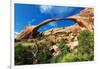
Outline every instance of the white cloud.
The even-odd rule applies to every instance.
[[[40,8],[41,13],[50,13],[50,12],[52,8],[52,6],[49,6],[41,5]]]
[[[57,26],[56,22],[51,22],[47,25],[54,27],[58,27]]]
[[[73,10],[73,8],[66,7],[62,7],[58,8],[60,7],[55,7],[54,12],[53,10],[53,14],[54,14],[58,17],[64,17],[70,14],[71,14],[71,13]]]
[[[41,5],[40,8],[41,13],[50,14],[54,15],[58,17],[62,17],[72,12],[70,11],[73,11],[73,8],[69,7],[71,8],[68,7],[65,7],[53,6]]]

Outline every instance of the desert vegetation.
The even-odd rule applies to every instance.
[[[71,48],[67,46],[67,44],[66,40],[62,38],[54,43],[47,41],[45,40],[44,42],[46,43],[40,42],[38,42],[38,39],[35,39],[35,44],[27,46],[25,46],[24,47],[23,42],[19,44],[18,43],[15,47],[15,64],[18,65],[34,64],[38,64],[53,63],[57,63],[70,62],[85,61],[92,61],[94,58],[94,32],[85,31],[81,31],[79,34],[78,40],[79,42],[78,48],[77,46],[76,50],[78,51],[74,51],[74,49],[72,50],[69,49]],[[53,49],[50,50],[50,48],[54,45],[56,44],[58,48],[58,50],[56,51]],[[56,53],[59,52],[59,54],[55,55],[52,53]],[[30,43],[27,41],[25,41],[25,43]],[[32,42],[33,41],[29,42],[32,43]]]

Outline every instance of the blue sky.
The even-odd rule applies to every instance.
[[[24,4],[20,4],[16,3],[14,7],[15,8],[14,11],[14,17],[15,15],[14,21],[15,19],[14,23],[15,22],[14,26],[15,28],[14,27],[15,34],[17,34],[22,30],[29,24],[33,25],[33,26],[37,25],[41,22],[47,19],[55,18],[57,17],[62,18],[66,17],[71,16],[78,13],[85,8],[75,7],[61,6],[57,6],[43,5],[38,5]],[[62,21],[58,21],[52,22],[44,26],[43,26],[38,30],[41,32],[43,32],[49,29],[60,27],[66,27],[76,23],[72,22],[74,21],[68,20],[60,20]]]

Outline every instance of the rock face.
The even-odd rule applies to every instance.
[[[78,24],[74,24],[74,25],[68,27],[60,28],[51,29],[44,32],[44,35],[47,35],[60,33],[68,33],[72,32],[76,33],[80,32],[81,29],[79,25]],[[61,34],[61,36],[62,36],[62,35]]]
[[[36,27],[34,26],[28,25],[30,26],[27,26],[24,30],[23,29],[21,33],[20,31],[20,33],[16,39],[20,40],[25,39],[29,39],[33,38],[36,33],[36,35],[40,33],[38,31],[34,31],[32,30]]]
[[[72,18],[77,19],[77,22],[82,22],[78,24],[80,25],[80,26],[90,31],[93,31],[94,27],[94,9],[92,8],[86,8],[78,14],[75,15],[68,18]]]
[[[54,43],[55,44],[54,47],[56,45],[57,46],[56,42],[60,40],[64,39],[66,43],[65,43],[70,49],[71,50],[75,49],[78,45],[78,37],[79,33],[81,30],[80,26],[77,24],[75,24],[75,25],[63,28],[57,28],[49,30],[45,32],[44,31],[44,36],[46,36],[46,39],[50,42]]]

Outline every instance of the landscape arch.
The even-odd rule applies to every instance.
[[[34,27],[30,25],[31,26],[26,27],[20,34],[18,37],[19,40],[24,39],[36,37],[39,33],[38,29],[43,26],[49,23],[54,21],[65,20],[71,20],[77,23],[78,23],[78,24],[80,27],[84,27],[88,30],[92,30],[88,27],[90,26],[86,24],[89,24],[84,21],[80,19],[76,18],[69,17],[67,18],[54,18],[45,20],[36,26],[34,26]]]

